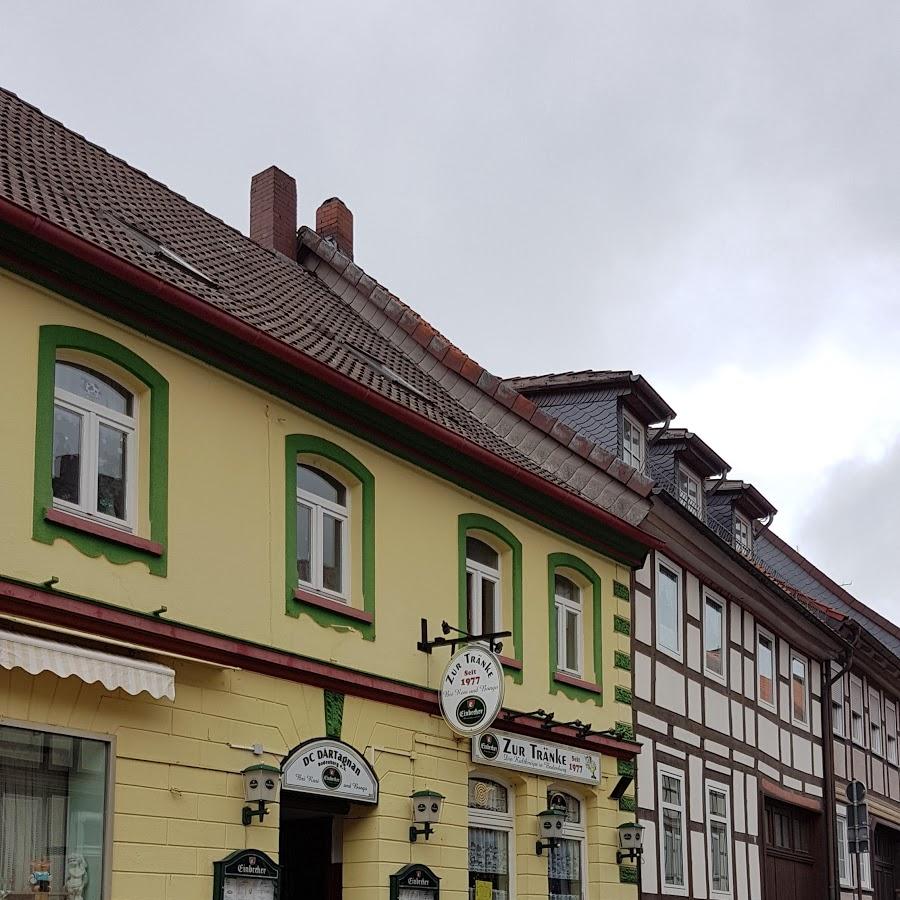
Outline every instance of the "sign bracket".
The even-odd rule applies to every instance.
[[[441,624],[442,635],[448,635],[451,631],[455,632],[460,636],[450,638],[439,636],[429,640],[427,619],[421,618],[421,638],[416,645],[418,650],[430,655],[435,647],[450,646],[451,653],[455,653],[458,645],[479,642],[487,642],[491,652],[499,654],[502,652],[502,643],[498,639],[512,636],[512,631],[504,631],[485,633],[474,635],[450,625],[445,619]]]

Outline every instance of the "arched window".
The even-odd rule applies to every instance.
[[[134,524],[137,472],[137,456],[135,443],[137,398],[131,392],[111,378],[86,366],[57,359],[55,364],[52,469],[52,493],[55,507],[132,530]]]
[[[549,853],[548,871],[550,900],[584,900],[585,840],[585,829],[582,802],[576,797],[565,792],[551,789],[548,793],[548,808],[565,813],[566,817],[561,836]]]
[[[470,900],[483,895],[489,885],[491,900],[508,900],[512,896],[511,881],[513,875],[515,847],[513,832],[513,815],[510,790],[496,781],[478,776],[470,778],[468,783],[469,849],[469,868],[468,883]]]
[[[468,629],[471,634],[480,634],[502,631],[502,598],[500,564],[499,554],[490,545],[473,536],[466,536],[466,588],[468,619]]]
[[[554,590],[557,619],[557,669],[581,679],[583,671],[583,631],[582,598],[581,589],[570,579],[556,572],[554,578]]]
[[[348,601],[350,596],[348,560],[350,556],[348,524],[349,514],[349,499],[347,487],[332,475],[314,466],[300,463],[297,467],[297,572],[299,585]]]

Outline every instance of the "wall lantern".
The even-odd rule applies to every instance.
[[[412,813],[412,819],[415,824],[409,827],[409,842],[416,842],[418,835],[423,834],[427,840],[434,831],[432,825],[440,822],[441,813],[444,796],[437,792],[429,790],[416,791],[411,795]],[[425,825],[420,830],[416,825]]]
[[[545,848],[550,849],[554,848],[567,818],[566,812],[559,809],[548,809],[538,813],[540,839],[536,842],[535,849],[536,854],[540,856]]]
[[[261,823],[268,812],[267,804],[276,800],[280,778],[280,769],[266,764],[257,764],[244,769],[241,774],[244,780],[245,800],[249,802],[257,802],[257,809],[245,805],[242,810],[242,823],[245,827],[250,824],[253,818],[258,816]]]
[[[620,850],[618,850],[616,856],[617,864],[621,864],[624,859],[633,860],[640,860],[643,850],[642,844],[644,827],[637,823],[627,823],[618,826],[618,838]]]

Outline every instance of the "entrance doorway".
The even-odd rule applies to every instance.
[[[804,810],[766,798],[764,810],[765,819],[764,826],[764,879],[766,900],[819,900],[826,895],[824,878],[825,868],[821,855],[821,848],[824,844],[821,833],[821,816],[812,814]]]
[[[280,815],[279,858],[282,869],[282,883],[280,900],[342,900],[342,835],[343,817],[349,810],[350,804],[282,790]]]
[[[878,823],[874,830],[874,852],[875,900],[895,900],[900,882],[898,878],[898,861],[900,861],[900,833],[891,828]]]

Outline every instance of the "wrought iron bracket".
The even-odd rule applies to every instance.
[[[507,631],[493,632],[474,635],[452,626],[445,619],[441,624],[442,635],[448,635],[452,632],[456,632],[458,636],[449,638],[442,636],[429,639],[427,619],[421,618],[421,638],[416,645],[418,650],[431,655],[434,648],[447,646],[451,647],[451,653],[455,653],[457,645],[478,642],[486,642],[492,652],[501,653],[503,644],[497,639],[511,636],[513,632]]]

